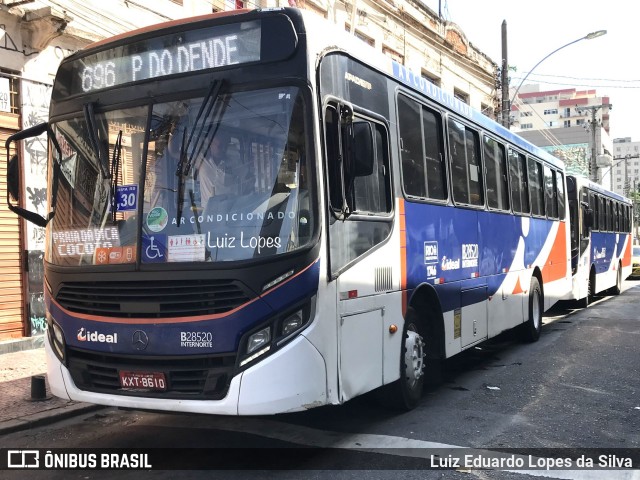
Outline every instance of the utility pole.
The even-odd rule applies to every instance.
[[[509,96],[508,58],[507,51],[507,24],[506,20],[503,20],[501,33],[502,43],[502,57],[501,76],[502,98],[501,104],[502,106],[502,125],[509,130],[510,127],[510,114],[511,108]]]
[[[589,110],[591,111],[591,120],[589,120],[589,126],[591,129],[592,138],[591,145],[591,156],[589,164],[589,178],[594,182],[599,184],[597,171],[598,167],[597,163],[596,146],[596,128],[601,125],[596,116],[597,112],[601,109],[605,108],[612,109],[612,104],[601,104],[603,105],[583,106],[576,106],[576,111],[579,113]]]

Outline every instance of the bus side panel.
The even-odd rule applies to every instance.
[[[623,238],[616,233],[606,232],[593,232],[591,237],[592,239],[592,261],[595,267],[596,275],[596,293],[602,292],[615,285],[617,272],[616,271],[619,257],[617,252],[619,251],[618,242],[618,237]]]
[[[623,251],[621,259],[622,265],[622,278],[625,279],[631,275],[632,271],[632,239],[630,234],[620,234],[624,241],[622,242],[623,246]]]
[[[407,287],[410,295],[414,289],[425,283],[434,285],[439,298],[445,323],[445,339],[446,355],[450,356],[484,338],[490,337],[524,322],[531,278],[537,266],[549,284],[542,287],[550,293],[545,309],[570,290],[569,258],[566,223],[544,219],[514,216],[509,214],[412,202],[405,202]]]

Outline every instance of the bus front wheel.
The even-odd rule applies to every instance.
[[[395,409],[405,411],[415,408],[421,399],[425,380],[425,345],[423,325],[414,309],[409,307],[406,314],[403,330],[403,343],[400,358],[400,378],[394,382],[382,388],[379,399],[383,405]]]

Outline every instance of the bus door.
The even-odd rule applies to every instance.
[[[394,288],[393,278],[399,283],[399,272],[398,249],[389,240],[393,226],[391,187],[389,165],[388,132],[384,124],[356,115],[346,104],[328,103],[325,113],[325,123],[329,220],[329,245],[330,275],[337,289],[339,375],[341,402],[383,384],[383,357],[386,325],[390,321],[389,304]]]

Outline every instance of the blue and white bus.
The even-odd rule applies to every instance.
[[[608,190],[584,177],[568,175],[567,181],[571,230],[571,249],[573,282],[571,299],[577,301],[581,307],[587,307],[594,297],[605,292],[616,295],[620,293],[623,280],[631,275],[632,267],[631,259],[633,220],[633,206],[631,200]]]
[[[426,375],[443,360],[516,326],[527,341],[538,340],[544,310],[570,294],[572,281],[566,186],[563,164],[370,47],[323,22],[294,8],[246,10],[170,22],[97,43],[63,60],[54,83],[49,122],[14,135],[6,144],[45,132],[49,138],[48,210],[43,217],[20,207],[19,191],[9,203],[14,211],[47,228],[44,268],[48,332],[46,345],[49,384],[54,395],[79,401],[133,408],[234,415],[274,414],[342,403],[377,388],[389,403],[406,410],[418,404]],[[224,139],[224,160],[213,159],[211,144]],[[204,194],[203,181],[215,184],[212,194]],[[203,165],[213,160],[216,166],[206,175]]]

